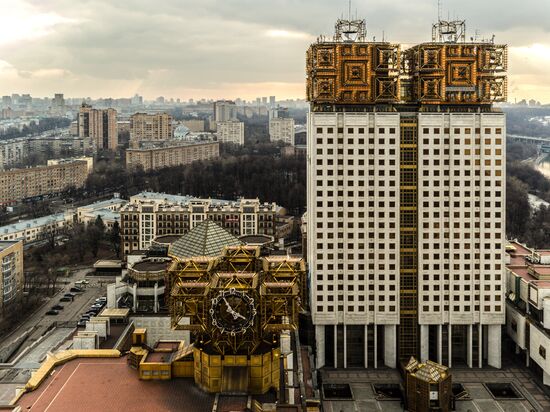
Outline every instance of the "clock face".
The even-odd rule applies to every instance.
[[[239,333],[244,333],[253,323],[256,312],[253,298],[249,296],[244,292],[233,289],[221,291],[216,297],[212,299],[212,303],[210,311],[213,326],[217,327],[223,333],[228,333],[232,335]]]

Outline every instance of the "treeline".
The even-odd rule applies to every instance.
[[[523,161],[536,155],[536,147],[519,143],[509,143],[507,147],[506,214],[506,233],[508,238],[516,238],[532,247],[539,248],[550,248],[550,208],[545,206],[537,208],[532,208],[529,201],[529,194],[535,195],[541,199],[550,203],[550,181],[541,173],[533,167],[532,163]]]
[[[94,171],[88,178],[84,196],[94,195],[110,191],[119,191],[124,198],[145,190],[176,194],[180,193],[200,197],[230,199],[236,199],[240,197],[257,198],[266,202],[274,202],[284,207],[292,214],[299,215],[305,212],[306,198],[306,163],[304,157],[281,157],[279,146],[266,144],[240,148],[225,146],[223,155],[219,160],[199,161],[186,166],[166,168],[147,172],[140,170],[129,172],[125,170],[121,163],[110,162],[99,162]]]
[[[550,107],[515,107],[513,108],[504,108],[503,110],[507,116],[507,133],[520,135],[540,137],[550,137],[550,127],[544,125],[540,122],[532,119],[537,117],[550,116]]]
[[[53,118],[48,118],[40,119],[38,122],[32,121],[28,125],[24,125],[21,129],[13,127],[8,128],[8,129],[0,134],[0,139],[4,140],[13,138],[30,136],[35,135],[42,133],[46,131],[53,130],[57,128],[64,128],[70,126],[71,120],[64,117],[55,117]]]

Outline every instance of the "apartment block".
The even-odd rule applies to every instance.
[[[204,132],[206,131],[205,124],[205,120],[201,119],[193,119],[191,120],[185,120],[178,122],[182,125],[183,125],[188,128],[190,132],[197,133]]]
[[[2,241],[0,244],[0,261],[1,265],[0,278],[0,320],[10,310],[10,306],[14,305],[17,301],[21,300],[23,296],[24,278],[23,245],[23,241]]]
[[[231,143],[239,145],[244,145],[244,123],[237,121],[225,121],[221,122],[217,122],[217,133],[218,141],[222,143]]]
[[[117,110],[111,108],[107,109],[94,109],[90,105],[83,103],[79,111],[77,123],[77,131],[79,137],[91,137],[97,150],[115,150],[118,146]]]
[[[16,169],[0,172],[0,204],[6,205],[13,204],[24,199],[59,193],[71,188],[80,188],[84,186],[90,170],[90,165],[94,160],[90,158],[67,160],[51,162],[46,166],[42,166],[20,169]]]
[[[506,268],[506,332],[515,344],[516,353],[541,379],[545,385],[550,386],[550,355],[546,355],[550,352],[550,250],[537,250],[515,241],[509,243],[506,248],[507,255]]]
[[[282,142],[294,146],[295,142],[295,123],[294,119],[290,118],[272,118],[269,122],[269,134],[271,142]]]
[[[172,139],[173,134],[172,125],[172,116],[166,113],[157,113],[153,114],[141,113],[136,113],[130,117],[130,143],[131,147],[135,148],[139,146],[139,142],[146,141],[164,141]]]
[[[506,116],[491,105],[505,97],[505,89],[497,89],[506,63],[505,46],[466,43],[464,38],[435,36],[432,42],[403,51],[398,44],[367,42],[364,21],[339,21],[334,38],[313,43],[308,52],[308,139],[307,250],[311,279],[311,309],[317,344],[317,367],[395,367],[414,356],[422,361],[433,360],[450,367],[457,364],[473,367],[501,367],[501,326],[505,323],[504,278],[505,168]],[[488,95],[483,82],[494,80],[496,94]],[[486,50],[494,51],[492,63],[485,64]],[[401,71],[400,67],[415,67],[410,73]]]
[[[121,217],[122,250],[127,254],[139,250],[145,250],[150,247],[154,238],[163,235],[183,235],[203,221],[209,219],[215,222],[233,234],[239,236],[261,234],[276,237],[276,214],[279,208],[275,203],[262,203],[257,199],[241,199],[233,202],[224,200],[200,199],[184,196],[145,193],[131,198],[129,203],[120,209]]]
[[[235,102],[226,100],[221,100],[214,103],[214,120],[217,124],[217,122],[224,122],[228,121],[237,120],[237,107]]]
[[[166,144],[159,147],[132,149],[126,150],[126,168],[133,169],[140,167],[146,171],[169,167],[185,165],[198,160],[204,160],[215,159],[219,157],[219,143],[211,141],[189,141],[182,143]]]

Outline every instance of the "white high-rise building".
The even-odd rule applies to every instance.
[[[294,146],[295,142],[295,123],[294,119],[290,118],[273,118],[269,120],[269,129],[270,141],[273,142],[281,141],[290,145]]]
[[[493,44],[435,43],[415,46],[407,56],[417,53],[418,61],[436,55],[428,71],[416,70],[411,61],[412,82],[397,71],[403,57],[399,45],[365,42],[359,20],[355,41],[342,41],[342,33],[332,41],[313,44],[308,53],[308,100],[312,103],[308,119],[308,234],[307,243],[312,321],[315,326],[317,367],[393,367],[413,356],[451,366],[458,364],[476,367],[501,365],[501,327],[505,320],[504,273],[505,234],[505,116],[490,104],[502,96],[484,96],[478,70],[486,70],[486,76],[505,69],[479,67],[472,69],[484,57],[484,47],[502,50]],[[446,49],[447,62],[437,54]],[[446,92],[437,87],[446,83]],[[447,72],[445,64],[455,68]],[[426,89],[415,89],[421,83]]]
[[[217,133],[218,141],[222,143],[232,143],[240,145],[244,145],[244,123],[237,121],[226,121],[222,122],[217,122]]]
[[[221,100],[214,103],[214,118],[215,122],[222,122],[234,120],[237,120],[237,107],[235,102],[226,100]]]

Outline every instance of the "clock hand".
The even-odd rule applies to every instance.
[[[227,311],[230,313],[234,311],[233,310],[232,308],[227,301],[225,297],[223,297],[223,299],[227,307]]]
[[[246,318],[244,316],[237,312],[234,312],[233,315],[236,320],[237,318],[238,317],[244,319],[242,320],[246,320]]]
[[[235,321],[239,316],[241,317],[243,316],[238,313],[230,306],[225,297],[223,297],[223,299],[226,305],[226,311],[232,315]]]

